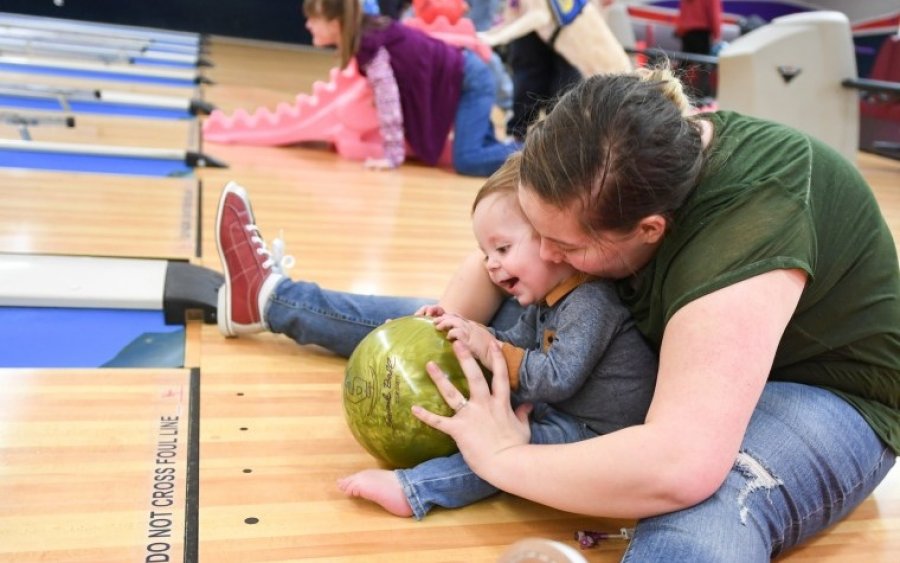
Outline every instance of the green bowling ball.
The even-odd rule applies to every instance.
[[[432,360],[449,376],[454,385],[468,398],[468,385],[461,368],[444,333],[435,329],[430,318],[410,316],[392,320],[375,329],[361,341],[350,357],[346,369],[343,391],[343,404],[346,420],[353,435],[369,453],[393,468],[408,468],[428,459],[449,455],[457,451],[456,443],[447,435],[424,424],[412,414],[411,407],[417,404],[432,412],[447,416],[454,413],[445,402],[425,369],[426,362]]]

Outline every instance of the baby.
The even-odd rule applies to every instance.
[[[436,317],[434,323],[453,340],[463,341],[483,364],[493,342],[499,340],[508,365],[514,404],[533,403],[530,423],[532,444],[562,443],[583,440],[643,422],[652,397],[657,369],[657,358],[634,325],[626,308],[620,303],[612,283],[588,278],[564,263],[547,262],[540,258],[540,240],[520,209],[517,196],[520,153],[515,153],[483,186],[474,200],[472,216],[474,234],[485,257],[485,266],[493,282],[516,299],[525,308],[519,321],[507,331],[496,331],[444,311],[438,306],[425,307],[418,313]],[[455,509],[495,494],[498,490],[471,471],[460,453],[430,460],[411,468],[394,470],[368,469],[338,480],[338,487],[348,495],[371,500],[395,515],[420,519],[435,505]]]

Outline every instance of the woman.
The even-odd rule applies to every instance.
[[[428,367],[449,405],[466,405],[450,419],[415,409],[421,419],[453,436],[471,470],[499,489],[563,510],[601,516],[640,518],[625,559],[637,561],[765,561],[828,527],[860,504],[891,469],[900,446],[900,275],[894,243],[868,186],[852,166],[823,144],[782,126],[726,112],[691,116],[681,86],[667,71],[590,78],[571,91],[527,137],[521,172],[520,204],[542,239],[542,258],[566,262],[586,273],[617,279],[621,295],[641,330],[661,354],[656,390],[645,423],[571,445],[528,445],[527,408],[512,412],[501,354],[493,353],[494,389],[488,390],[469,351],[456,345],[473,393],[467,404],[432,365]],[[353,337],[382,320],[411,312],[418,302],[327,292],[312,284],[281,279],[264,260],[264,251],[247,283],[226,295],[225,332],[238,333],[231,316],[253,317],[253,330],[264,328],[287,333],[298,341],[332,345],[340,322],[358,328]],[[475,254],[459,272],[440,304],[447,310],[485,322],[501,302]],[[219,229],[225,256],[262,246],[245,201],[233,194]],[[244,287],[268,287],[273,298]]]
[[[836,522],[858,505],[888,473],[900,448],[900,280],[895,246],[870,190],[852,166],[822,144],[787,128],[731,113],[684,117],[687,106],[680,85],[667,73],[591,78],[565,97],[527,139],[521,171],[520,203],[542,239],[542,258],[567,262],[583,272],[620,279],[620,292],[646,337],[661,351],[657,385],[646,423],[581,443],[559,446],[526,446],[527,428],[509,410],[502,376],[492,395],[477,379],[466,409],[447,419],[419,410],[420,419],[454,436],[471,469],[498,488],[563,510],[604,516],[641,518],[625,560],[765,561]],[[443,377],[435,377],[450,405],[460,398]],[[474,377],[469,353],[459,352]]]

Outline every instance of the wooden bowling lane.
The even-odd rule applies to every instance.
[[[195,401],[199,399],[199,371],[186,370],[0,370],[0,494],[5,508],[0,516],[0,560],[10,562],[62,561],[75,562],[181,562],[196,549],[196,466],[197,456]]]
[[[106,90],[119,91],[152,96],[172,96],[188,98],[197,97],[201,88],[195,86],[191,87],[168,86],[105,80],[91,79],[61,76],[33,74],[0,71],[0,87],[7,84],[18,85],[32,85],[40,87],[53,87],[62,89],[85,90]]]
[[[113,42],[126,41],[151,42],[157,41],[193,48],[202,43],[202,37],[199,33],[169,30],[161,28],[100,22],[72,20],[64,17],[55,17],[10,13],[0,13],[0,26],[38,33],[58,34],[62,36],[79,36],[101,41]]]
[[[232,340],[223,340],[214,327],[203,326],[203,379],[200,536],[200,560],[224,563],[277,560],[354,561],[446,561],[491,562],[509,545],[528,533],[571,543],[573,531],[583,529],[617,530],[632,523],[623,520],[599,519],[564,513],[503,494],[459,510],[435,510],[422,522],[393,516],[373,504],[345,497],[335,485],[338,478],[378,464],[357,444],[344,421],[341,398],[345,361],[313,347],[302,348],[282,336],[268,335]],[[612,541],[593,553],[590,560],[617,561],[626,545]]]
[[[145,149],[161,149],[182,151],[195,150],[199,147],[200,137],[199,123],[196,119],[184,120],[153,120],[129,117],[82,114],[75,115],[74,127],[68,127],[59,123],[62,116],[59,112],[46,112],[9,108],[0,110],[0,114],[31,118],[44,118],[50,123],[29,126],[28,131],[32,140],[38,142],[63,143],[88,146],[92,145],[126,147]],[[18,126],[0,118],[0,140],[19,140],[23,137]]]
[[[288,45],[275,45],[230,38],[218,38],[209,45],[211,59],[216,62],[215,66],[204,70],[204,74],[215,83],[205,88],[205,99],[229,114],[240,107],[251,113],[258,107],[263,106],[274,109],[278,103],[293,103],[297,94],[311,94],[314,81],[328,82],[330,70],[336,67],[338,60],[332,52]]]
[[[196,179],[180,178],[154,178],[0,169],[0,199],[5,203],[0,208],[0,251],[17,253],[136,257],[146,258],[191,259],[197,255],[199,185]]]
[[[80,114],[75,116],[74,127],[67,127],[55,124],[30,126],[29,130],[32,140],[39,142],[72,143],[78,145],[98,145],[179,150],[195,150],[199,145],[199,126],[196,120],[151,120],[129,117]],[[46,118],[55,121],[61,116],[58,112],[46,112],[11,110],[3,113]],[[19,128],[7,123],[0,123],[0,138],[12,140],[21,139]]]

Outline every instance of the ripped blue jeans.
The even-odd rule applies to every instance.
[[[643,563],[660,561],[723,562],[747,563],[768,561],[840,520],[862,502],[884,478],[895,462],[895,455],[877,436],[854,408],[838,396],[825,389],[788,382],[769,382],[754,412],[735,463],[723,486],[709,499],[691,508],[640,521],[622,561]]]

